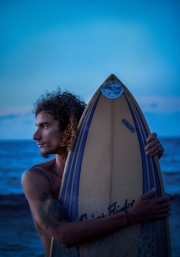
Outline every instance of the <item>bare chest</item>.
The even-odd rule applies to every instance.
[[[62,180],[62,176],[61,176],[58,174],[55,166],[53,162],[52,164],[46,167],[46,170],[48,170],[48,174],[49,173],[52,185],[53,192],[52,192],[54,197],[57,199],[59,199],[59,194]]]
[[[52,180],[53,188],[53,196],[57,199],[59,199],[60,188],[61,184],[62,178],[58,178],[57,176],[53,176],[53,182]]]

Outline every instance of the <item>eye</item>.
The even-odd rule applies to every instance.
[[[46,125],[45,123],[43,126],[44,129],[47,129],[48,127],[47,123]]]

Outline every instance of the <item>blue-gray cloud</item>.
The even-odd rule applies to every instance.
[[[33,134],[35,130],[35,121],[32,114],[28,112],[29,113],[21,114],[12,114],[0,116],[0,139],[31,139]]]
[[[28,112],[29,113],[21,114],[12,114],[1,116],[0,117],[0,140],[4,139],[31,139],[34,132],[36,128],[35,125],[35,120],[32,114]],[[164,136],[171,137],[179,137],[180,135],[179,125],[180,123],[180,110],[175,112],[158,112],[158,113],[154,111],[154,107],[152,108],[151,106],[151,110],[153,109],[153,112],[149,111],[148,107],[147,109],[143,111],[149,125],[151,131],[154,132],[158,133],[160,137]]]
[[[11,114],[7,115],[0,115],[0,121],[8,120],[12,120],[18,118],[19,116],[19,114]]]

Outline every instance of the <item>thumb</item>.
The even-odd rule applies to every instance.
[[[155,194],[156,190],[155,188],[154,188],[150,190],[142,196],[143,201],[144,200],[149,198],[153,195]]]

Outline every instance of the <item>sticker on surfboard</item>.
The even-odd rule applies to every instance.
[[[114,99],[119,97],[120,96],[121,96],[124,91],[123,87],[116,81],[109,81],[108,83],[107,81],[101,89],[102,94],[108,98],[110,99]]]

